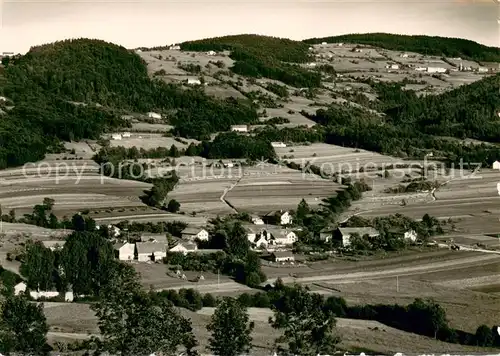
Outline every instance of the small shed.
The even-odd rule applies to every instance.
[[[112,134],[111,137],[113,140],[120,140],[122,139],[122,135],[120,134]]]
[[[274,251],[271,256],[274,262],[291,262],[295,261],[295,258],[292,252],[290,251]]]
[[[494,163],[493,161],[492,167],[493,169],[500,170],[500,163],[499,161],[495,161]]]

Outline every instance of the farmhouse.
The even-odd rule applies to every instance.
[[[488,68],[484,67],[480,67],[476,70],[480,73],[484,73],[489,71]]]
[[[495,161],[494,163],[493,161],[492,169],[495,169],[500,170],[500,163],[499,161]]]
[[[215,51],[211,50],[206,53],[208,56],[213,56],[217,54]]]
[[[161,261],[166,255],[167,247],[164,243],[148,242],[137,242],[136,245],[137,256],[139,262],[156,261]]]
[[[65,242],[65,241],[56,240],[54,241],[42,241],[42,243],[44,246],[44,247],[48,248],[53,251],[64,246]]]
[[[276,251],[271,254],[272,260],[275,262],[291,262],[295,261],[295,258],[292,252],[290,251]]]
[[[333,235],[333,239],[340,242],[341,246],[345,247],[350,245],[350,240],[352,235],[356,234],[362,237],[367,235],[370,237],[376,237],[380,235],[378,231],[371,227],[346,227],[344,228],[338,228],[334,231]]]
[[[148,112],[147,114],[149,118],[157,119],[161,119],[162,118],[161,114],[160,114],[153,112]]]
[[[281,142],[271,142],[271,146],[274,148],[283,148],[287,147],[285,143]]]
[[[209,233],[205,229],[197,227],[186,227],[182,232],[182,238],[186,240],[193,241],[196,239],[203,241],[208,241],[209,237]]]
[[[320,240],[326,242],[330,242],[333,238],[335,228],[330,227],[326,227],[320,231],[319,236]]]
[[[190,85],[201,85],[201,81],[199,79],[195,78],[188,78],[186,81],[187,84]]]
[[[167,238],[166,234],[156,233],[143,232],[142,234],[141,232],[140,238],[141,242],[155,242],[167,244]]]
[[[410,56],[408,54],[404,53],[405,54],[401,54],[400,57],[404,58],[408,58]]]
[[[191,242],[179,242],[179,243],[170,249],[169,252],[177,252],[182,253],[185,255],[188,253],[196,252],[198,249],[196,244]]]
[[[111,137],[113,140],[120,140],[122,139],[122,135],[120,134],[112,134]]]
[[[286,229],[282,229],[278,227],[272,228],[267,228],[262,232],[262,236],[271,244],[276,245],[291,245],[298,240],[297,235],[292,231]]]
[[[169,48],[169,50],[179,50],[182,48],[178,45],[171,45]]]
[[[129,132],[123,132],[122,135],[123,138],[129,138],[131,137],[131,133]]]
[[[240,132],[248,132],[248,125],[232,125],[231,127],[231,131]]]
[[[268,213],[262,218],[265,223],[268,224],[277,224],[286,225],[291,224],[293,220],[291,215],[288,211],[284,211],[282,210],[280,211],[272,211]]]
[[[124,261],[131,261],[134,259],[135,251],[135,245],[130,243],[118,243],[114,245],[115,255],[119,260]]]

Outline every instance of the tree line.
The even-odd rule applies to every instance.
[[[364,34],[348,34],[344,35],[320,38],[313,38],[302,41],[308,44],[319,44],[323,42],[332,43],[349,43],[373,46],[391,50],[413,52],[428,55],[451,57],[460,57],[464,59],[468,59],[489,62],[500,62],[500,49],[496,47],[489,47],[470,40],[435,36],[415,35],[406,35],[383,33],[366,33]]]

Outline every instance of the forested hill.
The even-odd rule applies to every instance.
[[[232,99],[220,100],[207,96],[202,91],[194,89],[185,90],[176,85],[152,80],[148,77],[146,64],[135,54],[122,47],[99,40],[80,39],[58,42],[33,48],[25,55],[12,60],[4,60],[4,67],[0,74],[0,95],[6,96],[15,107],[0,119],[0,168],[18,165],[43,158],[47,151],[57,147],[59,140],[77,140],[85,138],[97,138],[105,131],[128,124],[120,118],[122,113],[132,111],[136,112],[159,111],[176,109],[178,114],[170,119],[178,133],[187,137],[203,138],[214,132],[227,130],[231,125],[257,122],[256,109],[247,103]],[[82,102],[86,105],[75,105]]]
[[[332,43],[353,43],[374,46],[390,50],[404,51],[420,53],[426,55],[432,55],[450,57],[460,57],[464,59],[469,59],[490,62],[500,62],[500,48],[485,46],[473,41],[456,38],[417,35],[413,36],[382,33],[367,33],[363,34],[351,34],[320,38],[313,38],[302,41],[308,44],[318,44],[323,42]]]
[[[195,41],[185,42],[181,44],[181,49],[187,51],[206,51],[213,50],[217,51],[230,50],[231,52],[230,57],[236,61],[231,70],[238,74],[253,77],[265,77],[281,81],[287,84],[297,87],[319,87],[321,84],[321,77],[319,73],[315,73],[304,69],[294,64],[303,63],[312,60],[308,50],[308,45],[302,42],[281,38],[248,34],[240,35],[228,36],[204,39]]]

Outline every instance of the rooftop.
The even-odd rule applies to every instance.
[[[372,236],[376,236],[380,235],[379,232],[375,229],[371,227],[346,227],[342,228],[338,228],[342,235],[345,235],[358,234],[361,236],[367,235]]]
[[[150,242],[139,242],[135,244],[137,249],[138,254],[144,254],[146,253],[151,254],[155,252],[165,252],[166,254],[167,249],[166,245],[162,243]]]

